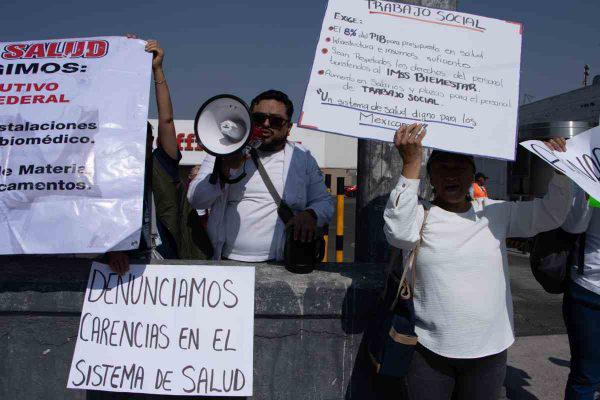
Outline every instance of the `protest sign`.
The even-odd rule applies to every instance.
[[[75,349],[68,380],[67,388],[122,392],[197,396],[251,396],[253,383],[254,267],[161,265],[132,265],[130,271],[121,276],[116,275],[105,265],[94,262],[88,282]]]
[[[600,199],[600,126],[576,135],[574,138],[567,140],[567,152],[558,152],[550,150],[543,142],[536,140],[531,140],[519,143],[524,147],[539,157],[557,170],[565,174],[591,196],[596,199]]]
[[[516,23],[451,11],[377,0],[329,0],[299,123],[301,127],[370,139],[392,141],[395,131],[404,124],[419,122],[428,124],[424,145],[444,150],[514,160],[515,150],[522,26]]]
[[[70,39],[0,43],[0,254],[79,253],[105,252],[110,249],[130,249],[139,247],[142,221],[147,120],[151,66],[151,54],[144,52],[144,41],[119,37],[98,37]]]

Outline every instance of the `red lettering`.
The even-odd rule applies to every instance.
[[[184,139],[185,135],[184,133],[178,133],[176,138],[177,144],[179,151],[180,151],[184,150],[182,148],[183,137]]]
[[[47,56],[45,57],[52,58],[58,58],[62,57],[62,53],[58,52],[58,46],[61,44],[58,42],[52,42],[54,43],[49,43],[47,47]]]
[[[193,151],[192,144],[195,141],[194,134],[188,134],[185,140],[186,146],[184,150],[185,151]]]
[[[29,59],[52,58],[77,58],[81,57],[92,58],[101,58],[108,54],[108,49],[109,45],[107,41],[103,40],[93,40],[91,41],[50,42],[48,43],[20,44],[12,44],[6,45],[1,55],[2,59]]]
[[[30,95],[26,95],[21,97],[20,102],[22,104],[31,104],[31,97]]]
[[[87,52],[85,56],[87,58],[98,58],[102,57],[106,55],[108,50],[108,41],[89,41],[87,44]]]
[[[67,57],[76,58],[83,56],[84,51],[85,47],[85,42],[67,42],[65,45],[64,51],[64,55]]]
[[[33,104],[40,103],[44,104],[44,96],[42,95],[34,95],[33,98]]]
[[[22,44],[8,44],[10,45],[5,46],[5,50],[2,55],[3,60],[4,59],[18,59],[22,57],[24,53],[24,49],[26,48],[26,45]]]
[[[24,55],[23,58],[29,59],[34,58],[44,58],[45,56],[45,48],[43,43],[37,43],[29,46]]]

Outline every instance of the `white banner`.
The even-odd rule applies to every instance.
[[[321,31],[300,120],[298,126],[334,133],[392,142],[394,133],[403,124],[422,122],[428,124],[428,135],[424,142],[425,146],[456,152],[514,160],[516,137],[522,28],[521,24],[451,11],[377,0],[329,0]]]
[[[0,254],[96,253],[116,248],[131,249],[139,246],[142,217],[147,120],[151,66],[151,55],[143,50],[145,42],[121,37],[100,37],[38,41],[0,43]]]
[[[253,341],[255,268],[251,267],[180,265],[132,265],[130,271],[121,277],[111,272],[106,265],[94,263],[90,274],[80,321],[78,336],[67,385],[67,388],[122,392],[198,396],[251,396],[253,385]]]
[[[569,177],[587,193],[595,199],[600,199],[600,126],[576,135],[574,138],[567,140],[567,152],[556,152],[549,149],[543,142],[536,140],[531,140],[519,143],[524,147],[536,155],[556,169]]]

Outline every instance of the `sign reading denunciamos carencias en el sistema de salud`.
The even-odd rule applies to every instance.
[[[201,396],[251,396],[253,388],[254,294],[255,267],[192,265],[132,265],[130,271],[119,277],[106,265],[94,263],[90,274],[81,316],[76,345],[67,385],[68,388],[121,392]]]
[[[513,160],[515,155],[522,30],[522,24],[451,11],[377,0],[329,0],[319,38],[299,124],[300,127],[370,139],[392,141],[395,132],[401,125],[419,122],[428,125],[424,146],[450,151]]]
[[[90,253],[137,248],[140,244],[144,182],[144,164],[151,64],[151,54],[144,51],[144,41],[119,37],[97,37],[0,43],[0,254],[21,254]]]

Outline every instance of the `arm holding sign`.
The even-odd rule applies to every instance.
[[[177,201],[172,201],[171,195],[175,194],[171,186],[167,185],[162,191],[158,190],[160,181],[156,175],[159,163],[168,174],[167,181],[178,183],[177,166],[181,157],[176,140],[176,133],[173,118],[173,112],[170,94],[162,67],[164,51],[156,40],[148,40],[144,51],[153,53],[152,66],[155,84],[159,126],[158,127],[158,138],[157,142],[159,149],[155,150],[154,157],[159,159],[154,160],[153,170],[144,172],[153,174],[153,190],[157,207],[156,213],[158,217],[166,211],[172,211]],[[113,271],[119,274],[123,274],[129,270],[129,255],[124,252],[107,252],[108,264]],[[131,39],[137,39],[136,35],[129,34],[125,35]],[[171,233],[174,227],[167,227]]]
[[[164,57],[164,51],[156,40],[149,40],[146,45],[145,50],[153,53],[152,67],[153,71],[155,87],[155,94],[157,102],[158,118],[158,144],[172,159],[179,160],[181,156],[179,154],[173,115],[173,110],[172,103],[168,86],[162,65]]]
[[[566,177],[558,172],[552,179],[549,184],[547,193],[542,199],[535,199],[531,201],[505,203],[509,205],[508,231],[507,237],[531,237],[539,233],[551,230],[559,227],[565,220],[569,211],[572,201],[572,182]],[[566,151],[566,141],[562,138],[554,138],[545,142],[548,147],[553,151],[562,152]]]
[[[403,170],[397,186],[391,191],[384,213],[384,233],[389,243],[396,248],[405,249],[410,249],[414,247],[419,239],[419,233],[424,217],[424,209],[418,199],[419,180],[423,153],[422,141],[426,133],[425,130],[421,135],[422,125],[414,124],[399,129],[396,133],[394,140],[395,145],[398,149],[403,160]]]

